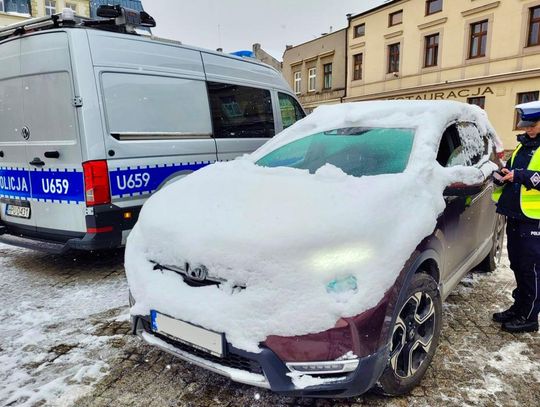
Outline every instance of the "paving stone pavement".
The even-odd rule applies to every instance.
[[[502,308],[510,303],[513,278],[506,257],[494,274],[470,274],[447,299],[444,306],[444,321],[441,341],[433,362],[421,384],[408,397],[390,398],[369,394],[347,400],[303,399],[278,396],[269,391],[235,383],[225,378],[179,360],[165,353],[144,344],[136,338],[128,336],[123,337],[118,345],[124,348],[120,358],[110,363],[112,367],[109,375],[96,385],[91,393],[75,402],[78,407],[127,406],[316,406],[540,406],[540,334],[512,334],[501,332],[498,325],[490,321],[491,313]],[[99,328],[107,333],[124,332],[127,324],[106,322]]]

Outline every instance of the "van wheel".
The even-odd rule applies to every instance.
[[[493,272],[497,267],[499,263],[503,248],[505,229],[506,219],[504,216],[497,214],[497,218],[494,231],[492,247],[489,254],[484,259],[474,270],[480,272]]]
[[[394,324],[389,346],[390,350],[388,363],[374,390],[380,394],[395,396],[407,393],[420,383],[432,359],[438,344],[441,329],[442,303],[436,281],[430,276],[426,274],[415,274],[407,291],[406,300],[401,306],[399,313]]]

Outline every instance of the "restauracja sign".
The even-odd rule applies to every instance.
[[[392,99],[425,100],[438,100],[463,98],[476,97],[482,97],[488,94],[494,94],[493,90],[489,87],[465,88],[458,90],[435,92],[419,94],[407,96],[401,96],[389,98]]]

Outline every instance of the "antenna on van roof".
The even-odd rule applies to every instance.
[[[22,35],[29,32],[65,27],[86,27],[124,33],[137,34],[136,29],[138,27],[150,28],[156,26],[155,20],[147,13],[143,11],[138,11],[118,6],[101,5],[97,10],[98,17],[102,17],[106,19],[95,20],[80,16],[74,14],[71,9],[66,9],[61,13],[56,14],[44,17],[28,19],[21,22],[5,26],[0,28],[0,41],[13,36]]]

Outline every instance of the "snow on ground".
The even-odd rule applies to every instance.
[[[88,390],[107,373],[108,365],[106,360],[119,351],[107,345],[112,337],[96,335],[92,319],[107,318],[125,318],[127,293],[126,283],[122,273],[109,278],[96,270],[70,270],[72,259],[60,258],[0,244],[0,319],[2,326],[0,333],[0,405],[32,406],[44,401],[51,406],[69,405]]]

